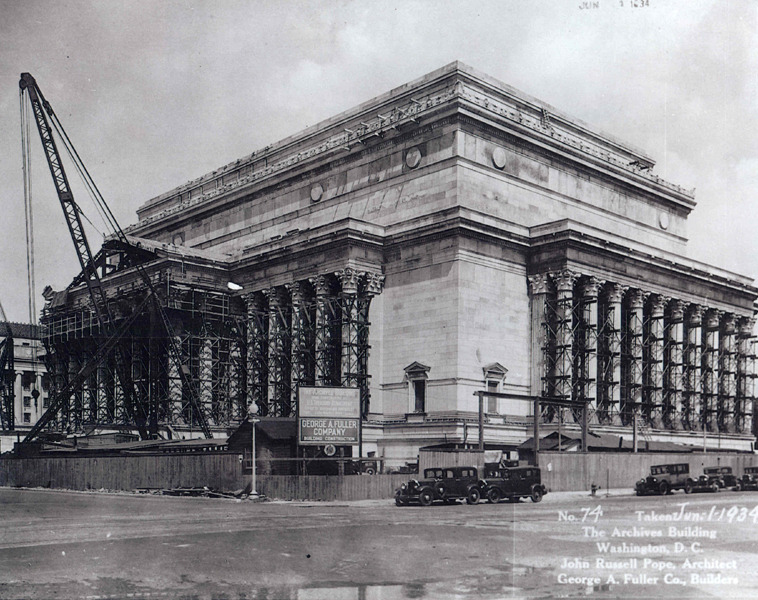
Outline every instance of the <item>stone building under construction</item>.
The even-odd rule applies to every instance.
[[[502,393],[485,398],[485,445],[510,450],[531,436],[532,396],[572,403],[567,408],[546,402],[541,408],[542,429],[578,430],[582,405],[587,405],[590,431],[630,438],[633,421],[639,423],[645,439],[749,451],[753,442],[753,313],[758,292],[750,278],[686,259],[686,219],[695,206],[694,193],[654,175],[654,161],[641,151],[463,64],[454,63],[146,202],[126,232],[137,253],[114,241],[105,243],[97,258],[109,302],[122,320],[141,304],[147,291],[134,266],[138,261],[149,275],[169,323],[146,304],[130,328],[128,351],[103,362],[58,414],[55,427],[73,431],[93,423],[105,428],[128,422],[114,360],[129,361],[140,412],[151,433],[199,434],[197,402],[211,432],[225,432],[250,414],[288,419],[295,416],[298,386],[358,386],[363,416],[363,450],[400,464],[426,445],[475,443],[478,435],[478,390]],[[66,292],[48,292],[44,316],[53,386],[61,387],[96,350],[100,334],[85,287],[76,278]],[[179,362],[167,358],[172,347],[182,356]]]

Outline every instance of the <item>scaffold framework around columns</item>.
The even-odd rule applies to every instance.
[[[80,433],[97,430],[135,430],[134,414],[153,436],[171,436],[174,429],[205,431],[203,426],[222,428],[237,422],[247,414],[246,389],[246,321],[241,311],[241,302],[229,294],[196,288],[172,281],[165,274],[158,299],[160,310],[152,303],[146,303],[147,289],[138,285],[126,292],[109,298],[117,326],[127,315],[133,320],[119,345],[120,351],[108,354],[71,394],[48,425],[49,430],[71,433]],[[52,391],[62,390],[95,355],[106,341],[91,310],[85,303],[73,310],[66,307],[46,307],[42,321],[45,326],[46,361],[51,377]],[[128,411],[118,373],[126,370],[134,386],[135,407]],[[137,314],[129,314],[138,306],[142,307]]]
[[[530,277],[534,309],[539,310],[539,338],[542,402],[540,421],[556,425],[579,423],[585,405],[588,425],[635,427],[647,440],[651,430],[703,431],[721,434],[745,434],[753,431],[754,377],[754,320],[695,304],[565,271]]]

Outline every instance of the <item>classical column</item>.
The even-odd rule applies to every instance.
[[[245,298],[247,313],[247,396],[246,400],[248,413],[264,416],[268,413],[268,318],[267,295],[260,292],[247,294]]]
[[[680,300],[672,300],[669,304],[669,319],[667,335],[668,339],[668,358],[666,373],[666,398],[663,412],[665,425],[673,429],[682,429],[683,391],[684,387],[683,374],[684,317],[685,304]]]
[[[82,423],[93,422],[97,422],[98,418],[97,403],[97,373],[95,369],[89,376],[85,378],[81,385],[82,393]],[[83,365],[87,364],[92,358],[91,346],[81,350],[81,359]]]
[[[653,426],[659,428],[663,426],[663,376],[664,360],[663,356],[664,348],[664,312],[668,299],[660,294],[653,294],[650,299],[650,312],[648,346],[648,392],[646,400],[648,419]]]
[[[22,372],[16,371],[14,374],[14,384],[13,389],[14,407],[15,423],[17,427],[19,424],[24,425],[23,416],[23,404]],[[66,373],[65,378],[61,386],[60,386],[55,390],[59,392],[68,380],[68,367],[66,366]],[[59,414],[63,414],[62,409]]]
[[[213,370],[212,341],[207,338],[200,338],[199,361],[199,401],[201,405],[209,424],[216,424],[217,418],[217,409],[213,394]]]
[[[359,327],[358,339],[359,347],[359,367],[361,395],[361,413],[364,418],[368,415],[370,406],[369,366],[368,362],[370,346],[369,329],[370,325],[369,314],[370,305],[373,297],[381,293],[384,286],[385,276],[377,273],[366,273],[364,277],[365,284],[359,303],[358,315]]]
[[[228,387],[225,396],[227,418],[226,425],[231,421],[238,422],[242,420],[248,415],[246,377],[247,366],[244,360],[243,347],[244,343],[237,330],[234,335],[226,342],[229,354],[229,366],[225,373],[225,382]]]
[[[361,274],[348,267],[335,273],[341,283],[341,309],[342,313],[341,350],[341,385],[348,387],[356,387],[359,381],[358,356],[359,352],[358,333],[358,287]]]
[[[335,359],[333,355],[335,344],[332,322],[336,317],[334,309],[330,279],[325,274],[315,278],[312,282],[315,290],[316,302],[316,317],[315,364],[316,384],[322,386],[331,386],[339,383],[335,367]]]
[[[66,423],[67,431],[78,431],[81,427],[83,391],[80,387],[79,389],[74,389],[71,395],[69,403],[68,422]],[[74,354],[72,353],[69,358],[68,370],[68,381],[72,380],[80,370],[81,366],[81,355],[78,353]],[[122,422],[128,422],[127,419]]]
[[[609,424],[620,425],[621,421],[620,411],[621,407],[621,333],[622,329],[621,312],[621,304],[626,287],[620,285],[616,283],[609,283],[605,288],[607,307],[606,322],[604,326],[607,350],[606,380],[604,382],[608,414],[606,419]]]
[[[544,409],[540,404],[539,398],[547,396],[547,378],[545,354],[543,343],[547,330],[545,319],[546,315],[549,278],[544,274],[528,275],[528,283],[530,302],[530,328],[531,332],[530,365],[530,389],[533,400],[531,411],[533,422],[532,438],[535,444],[535,448],[538,448],[540,436],[539,430],[541,419]],[[534,452],[534,463],[536,467],[539,463],[539,453]]]
[[[721,326],[719,354],[719,390],[717,404],[717,420],[718,430],[722,432],[735,431],[734,427],[736,414],[734,409],[736,394],[736,320],[735,315],[730,313],[723,316]]]
[[[296,411],[298,390],[300,385],[306,385],[308,352],[305,335],[306,319],[305,290],[303,282],[296,282],[285,286],[290,294],[292,310],[291,325],[291,356],[290,360],[291,366],[290,374],[291,378],[291,402],[292,410]]]
[[[584,329],[582,368],[582,395],[587,409],[589,422],[597,423],[597,390],[598,368],[598,293],[602,281],[594,277],[587,277],[582,284],[582,317]]]
[[[268,297],[269,304],[268,317],[269,326],[268,345],[268,395],[269,407],[271,416],[287,417],[292,416],[291,403],[290,381],[289,310],[288,295],[285,290],[275,288],[264,292]]]
[[[169,420],[172,425],[183,423],[185,419],[188,415],[184,415],[183,388],[181,378],[179,371],[180,367],[178,361],[169,359],[167,364],[168,378],[168,395],[169,411],[170,415]],[[182,338],[178,335],[174,335],[174,344],[179,353],[183,352]],[[182,365],[187,364],[186,356],[182,356]],[[187,368],[187,375],[189,375],[189,368]],[[111,382],[106,380],[106,384]],[[176,334],[176,327],[174,329]]]
[[[701,379],[701,355],[702,321],[704,310],[703,306],[692,304],[689,308],[687,316],[687,340],[685,354],[686,377],[685,382],[685,399],[683,407],[683,419],[686,429],[699,430],[703,428],[702,414]]]
[[[568,270],[550,274],[556,289],[556,305],[555,309],[557,325],[556,330],[556,352],[555,365],[556,369],[555,380],[556,385],[555,394],[557,398],[566,401],[574,400],[573,393],[573,330],[574,326],[573,313],[573,294],[574,284],[578,278],[578,274]],[[561,408],[559,411],[562,421],[566,421],[566,416],[570,422],[575,420],[572,412]]]
[[[629,366],[627,396],[624,402],[623,413],[630,422],[638,413],[642,401],[643,367],[642,361],[643,355],[643,317],[645,293],[638,289],[632,289],[627,293],[628,311],[627,335],[629,354]]]
[[[530,301],[531,337],[530,386],[532,395],[543,397],[547,395],[546,383],[547,371],[547,366],[545,358],[545,334],[546,324],[545,320],[546,308],[546,297],[549,291],[549,280],[547,274],[536,274],[528,277]]]
[[[702,418],[703,426],[709,431],[717,431],[718,373],[719,327],[721,311],[711,309],[706,312],[704,322],[702,358]]]
[[[752,333],[755,326],[755,318],[743,317],[738,321],[737,358],[737,398],[735,408],[735,419],[736,431],[749,434],[752,430],[753,408],[753,380]]]

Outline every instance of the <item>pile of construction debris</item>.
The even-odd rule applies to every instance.
[[[212,498],[222,498],[242,500],[244,499],[261,502],[269,500],[263,495],[252,493],[252,487],[249,483],[246,487],[232,492],[209,488],[208,486],[198,487],[155,488],[136,488],[135,491],[140,494],[146,494],[176,496],[205,497]]]

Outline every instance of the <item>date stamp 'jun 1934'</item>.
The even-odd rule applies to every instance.
[[[599,10],[606,7],[617,8],[649,8],[651,0],[582,0],[578,5],[579,10]]]

